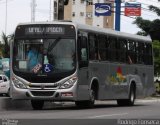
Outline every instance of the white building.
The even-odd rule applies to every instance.
[[[96,26],[103,28],[109,28],[113,29],[114,27],[114,13],[111,14],[111,16],[96,16],[95,13],[95,3],[110,3],[106,1],[110,1],[108,0],[69,0],[69,1],[68,5],[64,7],[64,20],[71,20],[71,21],[89,25]],[[112,6],[114,6],[114,2],[112,2]],[[112,10],[114,10],[113,8]]]

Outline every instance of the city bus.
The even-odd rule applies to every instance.
[[[76,23],[69,21],[56,21],[54,22],[47,22],[25,23],[20,24],[16,27],[14,40],[11,44],[11,94],[11,98],[14,99],[30,100],[34,110],[42,109],[45,101],[68,101],[75,102],[75,105],[79,107],[86,107],[90,108],[94,106],[95,100],[116,100],[118,105],[123,105],[130,106],[134,105],[135,99],[145,97],[154,93],[154,69],[153,62],[152,43],[150,38],[116,31],[109,29],[100,28]]]

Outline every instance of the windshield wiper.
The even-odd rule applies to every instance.
[[[48,53],[52,51],[52,50],[57,44],[61,39],[61,37],[58,37],[58,39],[57,37],[53,43],[50,44],[52,45],[49,45],[48,50],[47,54]]]

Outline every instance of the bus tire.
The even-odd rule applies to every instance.
[[[95,100],[96,96],[95,98],[96,93],[95,95],[95,91],[96,90],[92,89],[90,91],[90,100],[86,102],[88,107],[91,108],[95,107],[94,106]]]
[[[10,88],[9,88],[6,95],[7,95],[9,98],[11,94],[10,93]]]
[[[131,85],[129,94],[129,98],[127,99],[119,99],[117,100],[117,104],[120,106],[133,106],[136,98],[136,89],[134,85]]]
[[[31,100],[31,104],[33,109],[36,110],[41,110],[42,109],[44,105],[44,101],[42,100]]]
[[[76,101],[75,104],[78,108],[93,108],[94,107],[95,99],[95,92],[92,88],[90,91],[90,100],[84,101]]]

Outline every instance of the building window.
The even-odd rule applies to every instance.
[[[84,2],[84,0],[81,0],[81,4],[85,3]]]
[[[87,5],[93,5],[93,0],[87,0]]]
[[[86,12],[86,18],[90,18],[88,19],[92,18],[93,14],[92,16],[92,12],[88,12],[87,14]]]
[[[75,17],[75,12],[72,12],[72,17]]]
[[[80,16],[84,16],[84,12],[80,12]]]
[[[73,4],[75,4],[75,0],[73,0]]]

